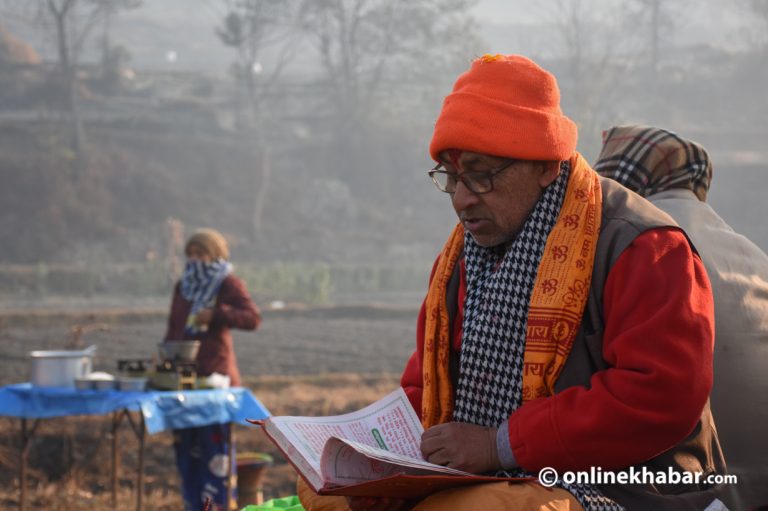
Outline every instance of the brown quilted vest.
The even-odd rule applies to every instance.
[[[592,374],[609,367],[602,356],[602,336],[604,324],[602,302],[604,286],[611,268],[625,249],[643,232],[655,228],[677,226],[673,219],[638,195],[609,179],[600,178],[603,196],[601,229],[596,252],[590,293],[579,332],[573,347],[555,387],[556,393],[573,386],[589,387]],[[688,437],[674,447],[652,459],[635,466],[640,471],[644,465],[650,472],[667,471],[669,466],[678,472],[701,472],[705,475],[726,473],[726,467],[708,402],[696,426]],[[626,507],[628,511],[639,510],[702,510],[723,492],[723,487],[711,488],[694,485],[600,485],[600,490],[606,495]],[[452,321],[456,314],[459,279],[458,264],[447,290],[447,304]],[[451,373],[455,384],[458,379],[458,356],[451,356]]]

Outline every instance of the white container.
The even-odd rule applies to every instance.
[[[113,379],[96,379],[92,381],[93,387],[97,390],[103,390],[101,391],[111,390],[115,390],[117,382]]]
[[[77,351],[63,350],[43,350],[29,352],[31,366],[30,371],[30,380],[33,386],[44,387],[68,387],[73,388],[75,384],[75,379],[84,377],[90,374],[92,366],[92,358],[97,346],[93,345],[86,349]]]
[[[123,391],[145,391],[148,378],[144,377],[128,377],[122,376],[117,378],[117,389]]]
[[[106,390],[115,390],[117,385],[117,381],[113,375],[105,372],[94,372],[87,376],[90,381],[93,389],[105,391]]]
[[[86,375],[86,377],[78,378],[75,379],[75,388],[79,390],[93,390],[94,388],[93,384],[93,380],[89,379]]]

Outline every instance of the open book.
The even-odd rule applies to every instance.
[[[421,456],[420,443],[424,428],[401,387],[382,399],[358,411],[343,415],[327,417],[275,417],[253,422],[263,426],[265,433],[285,455],[301,476],[315,492],[326,495],[371,496],[410,498],[425,496],[442,489],[481,482],[522,481],[526,479],[479,476],[427,462]]]

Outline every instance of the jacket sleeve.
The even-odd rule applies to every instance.
[[[402,375],[400,383],[413,407],[417,413],[421,418],[421,411],[423,386],[422,369],[423,345],[423,328],[425,317],[425,308],[423,304],[422,305],[417,322],[417,328],[419,328],[417,335],[417,348],[409,359]]]
[[[593,466],[611,469],[627,467],[649,459],[677,444],[693,430],[708,398],[713,378],[713,300],[709,282],[701,260],[692,251],[684,235],[676,229],[664,228],[644,232],[622,253],[610,272],[604,288],[604,324],[602,354],[610,368],[593,374],[589,387],[573,387],[553,396],[527,402],[510,415],[508,431],[514,457],[521,467],[534,472],[548,466],[561,470],[583,470]]]
[[[214,314],[212,322],[225,325],[230,328],[236,328],[244,330],[255,330],[261,324],[261,315],[259,310],[250,297],[242,280],[232,275],[230,275],[222,284],[217,302],[214,308]]]

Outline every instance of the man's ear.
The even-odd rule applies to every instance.
[[[539,173],[538,172],[539,183],[542,188],[545,188],[551,184],[560,174],[560,161],[543,161],[545,162],[540,162]]]

